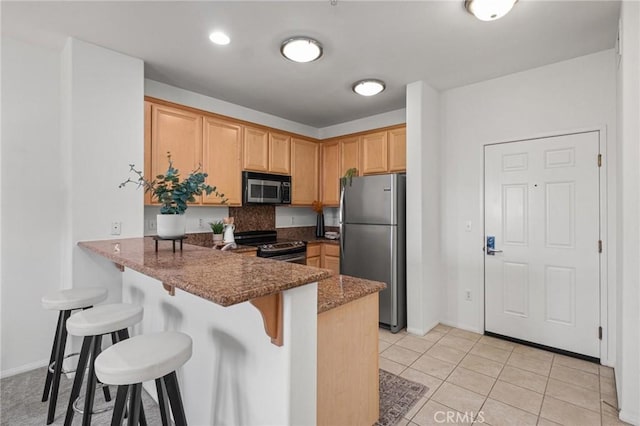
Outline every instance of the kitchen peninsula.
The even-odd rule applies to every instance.
[[[194,355],[179,374],[185,406],[191,424],[327,424],[342,415],[370,424],[377,419],[378,387],[377,387],[377,293],[386,285],[365,280],[333,275],[327,270],[258,258],[185,244],[183,250],[173,253],[170,245],[161,244],[157,253],[151,238],[80,242],[80,246],[112,261],[123,271],[123,301],[139,304],[145,308],[143,323],[134,328],[134,335],[162,330],[181,330],[194,338]],[[351,359],[355,373],[368,375],[369,380],[358,384],[367,388],[368,392],[358,391],[345,377],[344,369],[349,368],[349,357],[363,353],[361,359]],[[356,399],[355,410],[353,404],[343,404],[344,409],[331,412],[323,407],[334,407],[337,399],[348,401],[351,396]],[[153,385],[144,388],[155,397]]]

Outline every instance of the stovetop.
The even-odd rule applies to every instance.
[[[306,252],[306,243],[299,240],[293,240],[277,239],[277,231],[247,231],[235,233],[234,237],[237,244],[253,246],[258,247],[258,256],[263,257],[268,257],[285,254]]]

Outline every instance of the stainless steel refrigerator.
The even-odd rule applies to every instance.
[[[359,177],[354,177],[351,182],[347,182],[341,194],[340,212],[341,252],[340,270],[342,274],[373,280],[385,282],[388,287],[379,294],[379,322],[395,333],[406,326],[406,249],[405,236],[406,174],[387,174]]]

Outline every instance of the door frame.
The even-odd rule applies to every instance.
[[[486,331],[485,299],[486,279],[484,246],[486,242],[485,215],[485,150],[487,146],[517,142],[523,142],[556,137],[566,136],[576,134],[598,132],[599,152],[603,158],[599,173],[599,228],[600,238],[603,243],[603,250],[599,257],[600,284],[599,288],[600,318],[600,325],[602,329],[602,338],[599,343],[601,364],[614,367],[615,363],[615,354],[610,353],[610,340],[615,343],[615,330],[608,329],[611,322],[615,325],[615,318],[610,319],[610,315],[615,315],[615,308],[609,309],[610,300],[615,304],[615,293],[610,297],[609,292],[616,289],[609,286],[609,262],[615,262],[615,258],[611,254],[610,246],[615,248],[615,240],[610,237],[609,227],[608,194],[608,160],[609,156],[607,132],[606,124],[601,126],[571,129],[562,131],[547,132],[530,136],[496,141],[483,144],[481,162],[482,177],[479,182],[481,199],[480,208],[480,214],[482,226],[482,274],[481,301],[479,312],[479,322],[482,326],[482,331]],[[611,214],[615,217],[615,209]]]

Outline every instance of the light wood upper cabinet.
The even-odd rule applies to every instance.
[[[151,147],[151,137],[152,131],[151,127],[152,119],[152,104],[146,100],[144,104],[144,166],[143,175],[148,179],[152,180],[156,177],[152,174]],[[145,192],[144,197],[144,205],[150,205],[152,201],[151,192]]]
[[[287,135],[271,132],[269,132],[269,172],[288,175],[291,173],[291,137]]]
[[[388,158],[387,131],[372,133],[361,136],[361,153],[362,157],[361,161],[362,167],[361,174],[366,175],[366,174],[385,173],[388,171]]]
[[[291,170],[292,192],[292,205],[311,205],[314,200],[318,200],[319,154],[319,147],[317,143],[303,139],[291,138]]]
[[[178,169],[183,179],[200,166],[202,155],[202,116],[191,112],[160,105],[152,105],[151,136],[151,178],[166,172],[168,167],[167,152],[171,153],[174,168]]]
[[[223,193],[227,200],[227,205],[242,205],[241,173],[242,169],[241,155],[242,151],[242,126],[232,121],[222,120],[209,117],[205,117],[203,135],[203,170],[209,175],[206,181],[209,185],[216,186],[218,192]],[[203,204],[221,205],[221,198],[212,195],[203,195]]]
[[[339,170],[340,162],[340,141],[333,141],[331,142],[327,142],[322,145],[322,182],[321,189],[322,193],[321,198],[323,204],[329,206],[335,206],[339,204],[339,179],[341,175]]]
[[[347,171],[352,168],[356,168],[358,170],[358,174],[362,174],[360,163],[360,138],[356,136],[340,139],[340,169],[339,173],[340,177],[344,176]]]
[[[243,149],[243,168],[247,170],[259,171],[264,172],[268,172],[269,160],[269,134],[267,130],[245,126],[244,130]]]
[[[395,129],[388,131],[389,158],[389,162],[388,164],[390,172],[398,172],[406,170],[406,126],[401,128]]]

